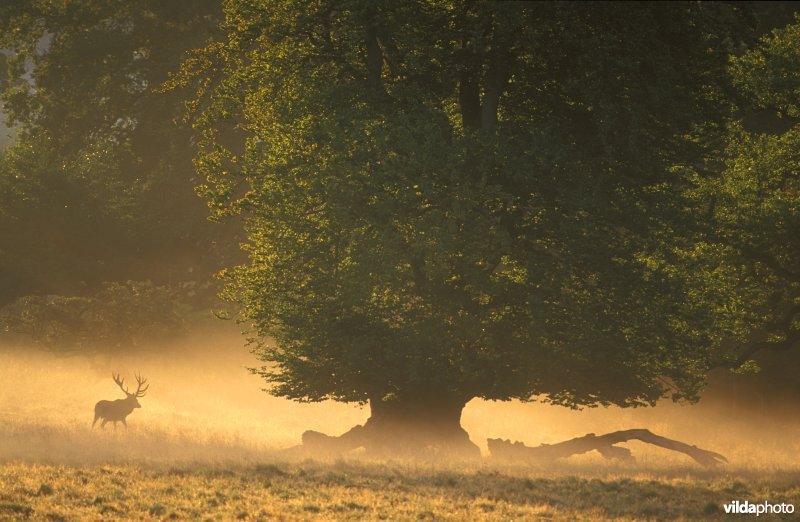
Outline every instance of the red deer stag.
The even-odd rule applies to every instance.
[[[103,428],[107,422],[112,421],[115,427],[120,420],[127,429],[126,418],[136,408],[140,408],[141,406],[137,399],[144,396],[148,388],[147,381],[138,374],[135,376],[138,385],[136,392],[131,393],[124,387],[124,380],[117,374],[111,374],[115,382],[127,396],[125,399],[120,399],[112,401],[102,400],[97,403],[95,407],[95,416],[92,425],[93,429],[98,419],[102,418],[101,428]]]

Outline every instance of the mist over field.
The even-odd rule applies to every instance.
[[[227,459],[242,460],[261,458],[268,452],[299,443],[299,433],[314,426],[343,430],[364,419],[364,412],[351,406],[323,404],[299,404],[265,395],[260,379],[249,374],[246,367],[257,362],[246,350],[242,336],[220,329],[168,346],[154,346],[146,352],[130,355],[56,356],[51,353],[5,347],[0,356],[8,372],[0,387],[0,454],[7,458],[41,459],[55,462],[88,463],[118,459],[191,460]],[[140,373],[149,380],[150,388],[140,402],[142,406],[128,417],[128,430],[122,424],[91,427],[96,401],[125,398],[112,379],[111,372],[120,373],[126,385],[135,384],[134,373]]]
[[[333,402],[298,403],[266,394],[261,380],[246,370],[259,362],[244,348],[244,338],[233,325],[208,325],[205,331],[167,345],[153,345],[135,353],[61,356],[26,346],[3,345],[0,355],[4,376],[0,383],[0,460],[9,461],[86,464],[117,462],[220,462],[253,463],[291,458],[291,454],[281,451],[300,444],[300,435],[308,428],[336,435],[368,420],[369,408]],[[500,438],[524,442],[530,446],[556,443],[592,432],[597,434],[633,428],[646,428],[655,433],[723,453],[730,461],[725,469],[797,470],[800,450],[800,420],[793,414],[796,405],[788,398],[767,399],[763,394],[735,393],[748,385],[748,376],[714,375],[703,399],[693,406],[664,401],[654,408],[623,409],[614,407],[577,410],[537,403],[471,401],[462,414],[462,425],[487,456],[486,438]],[[139,408],[128,417],[128,429],[121,425],[90,428],[96,401],[124,398],[110,374],[118,371],[129,386],[136,372],[147,377],[150,387]],[[687,457],[635,441],[627,444],[643,469],[701,469]],[[593,452],[568,459],[573,466],[609,466],[600,455]],[[346,458],[360,458],[357,450]]]

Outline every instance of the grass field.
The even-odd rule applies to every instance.
[[[734,499],[791,503],[800,507],[800,473],[777,473],[760,477],[726,472],[699,473],[675,468],[671,472],[565,466],[549,471],[520,467],[505,467],[488,464],[455,466],[394,462],[360,462],[344,460],[328,463],[310,461],[245,464],[136,464],[77,466],[7,463],[0,468],[0,519],[71,520],[121,519],[234,520],[677,520],[748,519],[739,515],[725,515],[722,505]],[[772,515],[762,519],[799,519]]]

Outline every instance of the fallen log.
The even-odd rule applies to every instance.
[[[510,460],[525,460],[530,462],[545,463],[574,455],[586,453],[593,450],[599,452],[604,458],[630,462],[635,460],[629,449],[614,445],[631,440],[638,440],[674,451],[686,454],[704,467],[712,467],[728,461],[723,455],[675,440],[654,434],[646,429],[630,429],[598,436],[592,433],[587,435],[552,445],[544,444],[537,447],[529,447],[520,442],[498,439],[487,439],[488,447],[492,457]]]

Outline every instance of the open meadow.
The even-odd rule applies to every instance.
[[[182,344],[154,349],[146,356],[105,355],[60,357],[44,352],[6,347],[0,354],[5,371],[0,389],[0,519],[65,520],[103,519],[252,520],[699,520],[728,518],[723,505],[734,500],[800,505],[800,427],[778,409],[738,409],[718,397],[690,406],[663,405],[649,410],[595,409],[576,411],[544,405],[474,401],[464,411],[463,424],[485,453],[482,462],[371,460],[355,452],[339,458],[317,458],[282,451],[299,443],[301,433],[308,428],[336,434],[367,420],[368,409],[338,404],[298,404],[266,395],[258,378],[245,371],[252,360],[235,332],[204,333]],[[637,426],[727,455],[730,464],[706,471],[685,456],[637,442],[627,444],[637,459],[635,466],[608,462],[595,453],[571,458],[548,467],[492,460],[486,449],[486,437],[503,437],[531,444],[552,443],[591,432],[600,433]],[[141,406],[128,417],[129,428],[91,428],[92,408],[97,399],[116,399],[122,394],[110,378],[113,370],[130,377],[140,371],[152,384]],[[769,518],[798,520],[796,515]]]
[[[334,462],[288,462],[268,458],[257,464],[160,463],[73,465],[6,463],[0,473],[0,515],[3,519],[72,520],[86,519],[269,520],[618,520],[722,520],[735,515],[725,515],[722,505],[734,499],[769,499],[770,503],[783,502],[800,503],[799,472],[756,475],[743,471],[702,473],[688,467],[667,470],[609,469],[587,466],[566,466],[553,470],[487,464],[458,466],[342,460]],[[797,515],[779,519],[797,520]]]

